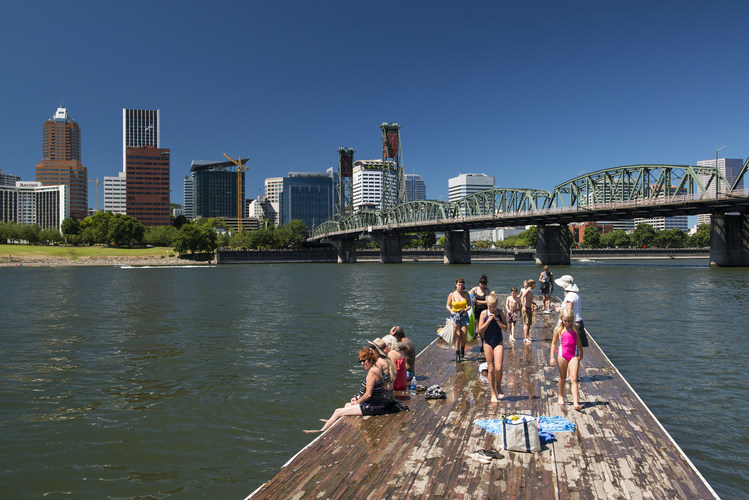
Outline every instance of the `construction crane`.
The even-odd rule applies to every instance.
[[[96,211],[98,211],[98,186],[104,184],[101,182],[99,182],[98,177],[94,180],[89,178],[88,181],[95,183],[96,187]]]
[[[238,223],[238,233],[242,233],[243,204],[242,173],[249,168],[244,166],[248,159],[242,160],[240,155],[236,161],[225,153],[224,154],[225,157],[237,166],[237,197],[238,209],[237,213]]]

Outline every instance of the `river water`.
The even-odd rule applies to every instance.
[[[483,273],[489,277],[489,287],[503,293],[540,273],[532,263],[476,262],[470,265],[413,264],[263,264],[183,268],[62,267],[52,268],[0,268],[2,313],[0,366],[0,428],[3,452],[0,458],[0,490],[5,498],[51,497],[56,498],[242,498],[273,476],[287,460],[312,439],[300,429],[316,427],[357,388],[362,375],[355,356],[366,340],[386,334],[392,324],[401,324],[420,350],[430,342],[445,316],[444,303],[456,277],[463,276],[472,287]],[[749,269],[710,269],[704,260],[638,260],[577,263],[552,269],[557,277],[570,272],[580,286],[587,329],[719,494],[726,499],[744,496],[749,489],[749,440],[742,414],[749,414],[749,340],[743,326],[749,301]]]

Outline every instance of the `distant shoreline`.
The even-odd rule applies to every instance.
[[[84,256],[75,258],[50,256],[2,254],[0,258],[0,267],[47,267],[80,266],[166,266],[193,265],[207,265],[211,262],[198,262],[177,257],[157,256]]]

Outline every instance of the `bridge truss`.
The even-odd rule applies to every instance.
[[[749,163],[749,158],[735,179],[729,181],[719,169],[709,166],[645,164],[610,168],[578,176],[558,185],[551,191],[528,189],[498,188],[475,193],[453,202],[431,201],[417,201],[399,204],[388,211],[361,210],[339,221],[328,221],[315,228],[313,239],[331,236],[355,235],[359,232],[375,228],[395,232],[408,232],[454,228],[498,227],[527,223],[565,223],[583,218],[588,221],[593,215],[614,215],[621,219],[629,215],[643,216],[655,207],[666,206],[674,213],[707,213],[712,208],[749,207],[749,197],[746,189],[741,188]]]

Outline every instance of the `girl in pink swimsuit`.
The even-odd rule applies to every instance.
[[[578,370],[580,361],[583,357],[583,347],[574,323],[574,313],[568,309],[563,309],[560,314],[560,321],[554,330],[553,338],[551,344],[550,365],[558,364],[559,369],[558,396],[558,404],[565,405],[565,394],[566,378],[570,378],[574,409],[581,410],[582,408],[578,400]],[[559,346],[558,352],[555,353],[558,340]]]

